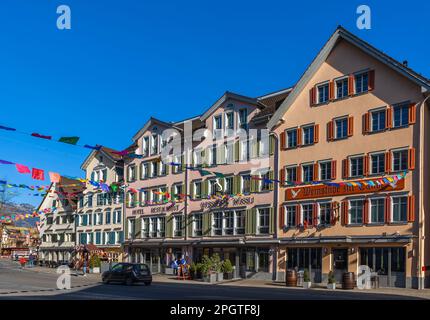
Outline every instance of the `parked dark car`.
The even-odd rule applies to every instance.
[[[152,283],[152,276],[151,272],[149,268],[146,264],[122,263],[118,263],[113,266],[110,270],[102,273],[102,279],[103,283],[107,284],[111,282],[119,282],[123,283],[127,285],[131,285],[137,282],[142,282],[147,286]]]

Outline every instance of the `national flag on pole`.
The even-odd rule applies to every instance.
[[[19,164],[15,164],[16,167],[18,172],[23,174],[30,173],[30,169],[27,166]]]
[[[34,168],[32,170],[32,178],[36,180],[44,180],[44,171],[42,169],[38,169]]]
[[[75,136],[71,137],[62,137],[57,141],[69,144],[76,145],[80,138]]]
[[[60,174],[53,172],[49,172],[49,175],[51,183],[59,183],[60,181]]]
[[[32,133],[31,136],[44,139],[51,140],[52,138],[52,136],[41,135],[41,134],[36,133]]]

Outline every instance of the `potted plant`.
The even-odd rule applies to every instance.
[[[217,278],[216,274],[213,270],[213,264],[212,259],[211,259],[206,255],[202,256],[201,271],[203,277],[203,281],[206,282],[212,283],[216,282]]]
[[[227,259],[223,261],[222,266],[222,270],[224,279],[230,280],[233,279],[233,267],[230,260],[228,259]]]
[[[312,283],[311,282],[308,269],[304,269],[303,278],[303,288],[307,289],[311,288]]]
[[[197,263],[196,266],[196,279],[202,279],[202,263]]]
[[[90,272],[92,273],[96,273],[96,274],[100,273],[101,262],[100,258],[96,255],[94,255],[90,258],[90,262],[89,264],[90,268]]]
[[[332,289],[332,290],[336,289],[336,281],[333,271],[330,271],[328,275],[328,282],[327,287],[328,289]]]
[[[222,261],[218,253],[216,253],[211,257],[212,263],[212,269],[216,274],[217,281],[223,281],[223,280]]]
[[[194,279],[192,280],[196,279],[197,275],[197,265],[195,263],[191,263],[189,270],[190,268],[190,275],[191,279]]]

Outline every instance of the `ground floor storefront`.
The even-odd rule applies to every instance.
[[[63,263],[67,263],[72,261],[73,256],[75,248],[73,247],[49,247],[45,248],[39,248],[38,255],[38,260],[43,264],[47,262],[55,262],[59,264]]]

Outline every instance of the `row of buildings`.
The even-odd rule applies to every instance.
[[[184,256],[196,262],[205,254],[219,253],[222,258],[232,260],[238,276],[282,280],[288,268],[309,269],[313,282],[325,282],[331,270],[339,280],[345,271],[357,273],[358,265],[366,265],[379,274],[381,286],[424,288],[430,285],[429,214],[429,200],[425,195],[429,181],[429,102],[430,81],[357,37],[339,26],[293,87],[259,97],[249,97],[227,92],[199,116],[177,122],[167,122],[152,118],[133,136],[128,155],[121,156],[107,148],[92,152],[82,165],[88,179],[120,186],[106,192],[65,179],[51,188],[66,194],[80,194],[73,197],[49,195],[43,201],[39,209],[55,207],[56,213],[45,215],[41,221],[40,259],[68,260],[78,244],[95,244],[113,259],[147,263],[154,272],[162,272],[174,257]]]

